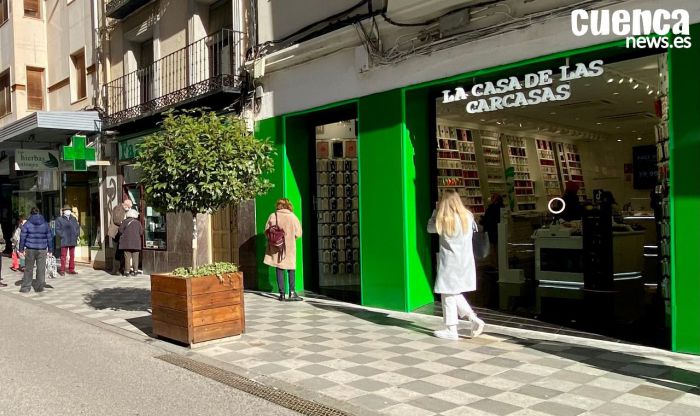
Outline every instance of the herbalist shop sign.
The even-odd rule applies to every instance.
[[[57,170],[59,166],[59,155],[57,151],[41,150],[33,150],[17,149],[15,152],[15,171],[38,171]]]
[[[467,101],[466,108],[467,113],[474,114],[502,110],[508,108],[514,108],[567,100],[571,95],[571,85],[567,82],[579,79],[597,77],[601,76],[604,72],[602,59],[587,63],[578,63],[572,66],[565,65],[558,68],[559,81],[558,85],[554,85],[554,70],[549,69],[527,74],[521,79],[515,76],[505,78],[492,82],[477,83],[468,91],[461,87],[443,91],[443,104],[461,101]]]

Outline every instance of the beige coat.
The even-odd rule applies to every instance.
[[[269,266],[287,270],[296,270],[296,239],[302,236],[302,228],[299,220],[294,213],[286,209],[277,210],[277,224],[285,233],[285,256],[278,262],[278,250],[268,244],[266,249],[266,253],[264,259],[264,263]],[[264,230],[267,230],[270,226],[275,225],[275,212],[269,216]]]

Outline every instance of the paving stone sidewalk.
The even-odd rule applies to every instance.
[[[338,401],[347,402],[373,413],[404,416],[421,415],[534,415],[575,416],[579,415],[640,416],[649,415],[700,416],[700,357],[670,353],[662,350],[488,325],[485,334],[478,338],[447,341],[431,337],[431,331],[440,325],[440,318],[424,315],[388,312],[319,299],[288,303],[278,302],[273,295],[251,292],[245,294],[247,330],[243,336],[197,348],[196,353],[249,371],[291,384]],[[4,258],[3,277],[10,286],[0,289],[6,296],[22,296],[148,337],[150,333],[150,285],[148,277],[122,278],[80,267],[79,275],[47,280],[53,288],[39,294],[22,295],[14,285],[22,276],[9,271],[9,265]],[[469,334],[466,323],[462,332]]]

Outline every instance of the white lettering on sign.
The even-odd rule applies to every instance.
[[[577,9],[571,13],[571,24],[573,35],[582,36],[589,34],[596,36],[604,36],[612,34],[620,36],[637,36],[654,34],[663,36],[670,33],[687,36],[690,34],[689,27],[690,16],[688,10],[680,9],[669,11],[664,9],[650,10],[635,9],[631,11],[625,10],[617,10],[613,12],[609,10],[589,10]]]
[[[692,48],[692,43],[690,33],[690,16],[688,11],[683,9],[677,9],[670,11],[665,9],[647,10],[640,9],[611,11],[606,9],[598,10],[590,10],[576,9],[571,14],[571,31],[576,36],[607,36],[612,34],[626,37],[626,48],[661,48],[665,49],[680,48]],[[675,35],[669,39],[670,34]]]
[[[526,74],[522,80],[514,76],[498,80],[494,82],[490,81],[473,85],[470,91],[471,97],[476,98],[466,104],[466,111],[471,114],[501,110],[507,108],[514,108],[550,102],[568,100],[571,96],[571,87],[568,82],[574,80],[601,76],[604,72],[602,60],[596,60],[587,64],[579,63],[572,66],[567,65],[559,67],[560,81],[566,83],[554,86],[554,70],[545,70]],[[444,104],[466,100],[470,97],[463,87],[458,87],[453,90],[442,90]]]

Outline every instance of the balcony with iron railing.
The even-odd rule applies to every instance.
[[[107,17],[115,19],[122,19],[135,11],[141,7],[152,1],[153,0],[112,0],[107,2],[105,7],[106,15]]]
[[[156,61],[152,64],[116,79],[103,86],[105,117],[102,124],[106,127],[112,127],[130,121],[157,114],[166,110],[220,93],[236,94],[240,92],[242,57],[241,33],[228,29],[224,29],[219,32],[194,42]]]

